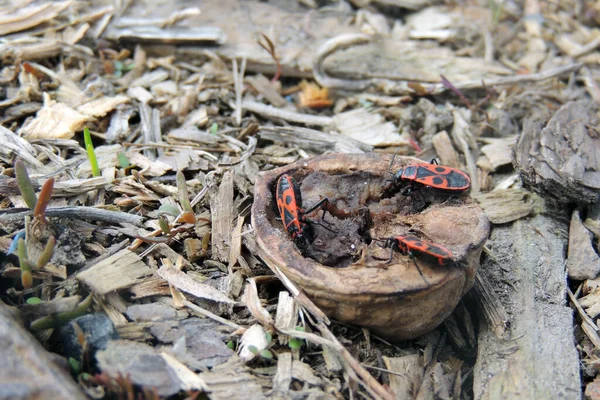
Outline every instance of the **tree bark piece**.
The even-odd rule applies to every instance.
[[[579,216],[579,212],[575,210],[572,215],[569,231],[569,242],[567,266],[567,270],[569,278],[577,280],[595,279],[600,272],[600,259],[592,247],[592,239],[590,233],[583,224]]]
[[[47,398],[83,400],[87,398],[80,390],[68,373],[53,362],[51,356],[14,318],[8,306],[0,301],[0,345],[0,357],[2,364],[0,371],[0,399],[26,399]]]
[[[600,138],[596,128],[600,123],[598,115],[598,107],[592,100],[566,103],[556,112],[545,126],[539,122],[545,116],[536,116],[537,121],[532,119],[525,121],[523,132],[515,148],[515,164],[525,182],[550,197],[560,202],[595,203],[598,199],[598,192],[600,188],[600,158],[597,151],[600,146]]]
[[[493,328],[486,325],[480,328],[478,356],[474,371],[474,399],[495,399],[502,398],[519,399],[548,398],[581,399],[579,359],[573,333],[573,312],[565,303],[566,294],[565,263],[563,252],[566,240],[557,233],[566,230],[566,226],[546,216],[538,215],[526,221],[520,220],[509,226],[495,227],[488,244],[493,255],[487,258],[482,267],[490,281],[500,295],[500,299],[509,314],[510,339],[503,339],[497,336]]]
[[[227,171],[223,175],[221,184],[215,194],[211,198],[210,202],[212,225],[212,250],[214,258],[222,262],[227,262],[229,258],[229,251],[231,244],[231,237],[233,218],[233,197],[234,193],[233,180],[231,172]]]

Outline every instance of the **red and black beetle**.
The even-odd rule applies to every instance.
[[[401,193],[405,195],[409,195],[419,186],[424,186],[433,188],[437,190],[453,193],[461,193],[466,191],[470,186],[470,179],[468,175],[462,171],[454,168],[439,165],[434,158],[430,163],[419,163],[411,164],[401,169],[397,170],[393,177],[394,186],[407,185],[402,188]],[[388,170],[391,170],[396,153],[395,153],[390,162]]]
[[[413,261],[419,273],[425,282],[428,283],[417,264],[414,257],[422,258],[426,258],[437,261],[438,265],[443,266],[447,265],[453,262],[453,256],[451,251],[440,245],[424,240],[412,235],[406,234],[403,234],[385,239],[377,239],[384,242],[383,248],[391,248],[389,260],[388,258],[387,263],[391,262],[393,258],[394,249],[404,255],[408,255]]]
[[[327,223],[324,219],[328,203],[328,198],[323,198],[313,206],[306,210],[302,210],[302,199],[300,189],[297,182],[290,175],[284,174],[278,178],[276,190],[276,202],[284,228],[294,240],[299,239],[311,242],[313,238],[312,230],[309,223],[317,223],[306,220],[305,215],[309,214],[319,208],[323,210],[322,220]],[[331,229],[320,225],[329,230]]]

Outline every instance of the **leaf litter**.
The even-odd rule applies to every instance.
[[[546,118],[540,106],[556,111],[570,99],[588,97],[598,101],[598,34],[591,26],[599,21],[600,10],[595,2],[577,2],[577,18],[559,6],[529,0],[523,10],[516,2],[462,7],[430,6],[419,1],[378,4],[368,10],[317,5],[307,0],[286,8],[247,1],[241,8],[229,0],[217,5],[162,11],[142,1],[126,5],[15,1],[1,13],[0,128],[0,241],[3,302],[16,305],[29,320],[76,311],[80,299],[93,294],[92,311],[107,313],[122,337],[97,354],[97,366],[88,365],[86,373],[101,373],[80,386],[93,398],[101,387],[104,392],[129,393],[134,383],[150,399],[154,386],[158,395],[207,392],[211,398],[239,398],[241,393],[254,393],[255,397],[393,398],[404,397],[472,398],[476,330],[470,313],[457,311],[445,325],[418,339],[393,345],[361,328],[330,320],[265,255],[254,241],[248,221],[257,173],[325,152],[398,152],[430,159],[437,155],[444,164],[470,172],[473,194],[495,224],[505,224],[537,212],[532,196],[511,171],[516,134],[527,118]],[[571,277],[586,283],[569,296],[582,317],[579,339],[585,382],[593,399],[598,355],[598,286],[594,274]],[[44,267],[33,270],[31,288],[19,284],[19,259],[8,251],[17,233],[26,231],[24,238],[31,260],[56,235],[56,252]],[[15,178],[17,160],[25,165],[37,194],[44,183],[54,179],[51,201],[40,211],[28,210]],[[160,322],[152,308],[134,319],[128,309],[155,302],[177,312]],[[89,128],[101,176],[94,177],[81,130]],[[594,243],[577,213],[579,236],[590,240],[586,256],[597,265],[597,229]],[[268,30],[267,21],[294,21],[285,29]],[[49,349],[56,350],[51,334],[37,337]],[[413,10],[405,21],[393,17],[402,7]],[[29,307],[23,299],[39,296],[43,306]],[[246,10],[263,18],[249,25]],[[223,21],[222,9],[234,9],[228,21]],[[593,226],[599,217],[589,214],[585,226]],[[531,15],[541,16],[552,24],[544,25]],[[498,304],[491,289],[481,291],[489,297]],[[581,268],[571,256],[569,269]],[[175,213],[160,211],[168,203]],[[317,47],[314,38],[329,39]],[[495,314],[507,315],[500,304]]]

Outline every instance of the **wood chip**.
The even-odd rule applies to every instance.
[[[292,354],[289,352],[283,352],[278,355],[277,367],[277,371],[273,380],[273,391],[284,398],[285,398],[289,391],[290,386],[292,379]]]
[[[590,233],[585,227],[580,218],[579,213],[576,209],[572,215],[569,231],[569,243],[567,265],[567,274],[572,279],[578,280],[593,279],[597,277],[600,272],[600,258],[593,248],[592,243],[592,238]]]
[[[170,294],[169,287],[168,283],[162,279],[158,277],[152,276],[154,277],[149,277],[143,281],[130,287],[129,291],[133,294],[133,299],[136,299],[153,296],[166,296]]]
[[[108,96],[104,96],[95,100],[88,102],[77,107],[77,111],[88,116],[93,117],[103,117],[114,110],[118,106],[129,102],[131,98],[121,95],[112,97]]]
[[[481,150],[487,157],[492,167],[492,172],[503,166],[512,164],[512,156],[513,148],[517,140],[517,135],[515,135],[500,139],[487,139],[489,143],[483,146]]]
[[[422,355],[417,354],[413,354],[402,357],[388,357],[384,356],[383,359],[387,369],[398,374],[389,374],[390,386],[394,393],[397,399],[405,399],[414,398],[415,388],[419,388],[423,379],[424,371]]]
[[[247,307],[254,317],[264,326],[270,329],[274,326],[274,321],[269,313],[262,305],[259,297],[255,279],[250,277],[246,286],[243,297],[245,303]]]
[[[366,109],[362,108],[338,114],[334,116],[334,121],[335,125],[342,135],[346,136],[351,138],[373,146],[396,146],[407,145],[408,141],[402,138],[398,132],[398,127],[393,123],[385,120],[380,114],[370,112]]]
[[[152,270],[134,253],[125,249],[101,261],[88,269],[77,274],[76,277],[91,288],[97,294],[105,294],[109,292],[126,288],[140,282],[143,278],[152,274]]]
[[[169,368],[171,373],[179,380],[181,390],[187,391],[196,390],[207,391],[208,387],[202,378],[191,370],[169,353],[163,351],[160,353],[163,359]]]
[[[493,224],[503,224],[523,218],[533,213],[534,207],[533,194],[523,189],[502,189],[487,193],[472,194],[479,204],[483,208],[486,215]]]
[[[254,324],[244,332],[240,340],[240,344],[239,355],[241,359],[247,362],[256,357],[260,351],[265,350],[269,344],[265,331],[262,326],[258,324]],[[254,347],[253,351],[250,350],[251,346]]]
[[[157,272],[157,274],[179,290],[186,292],[200,298],[228,304],[235,304],[236,302],[230,299],[223,293],[211,286],[196,281],[191,278],[185,273],[173,267],[164,264]]]
[[[296,328],[298,321],[298,305],[294,299],[287,291],[280,291],[278,301],[275,322],[275,327],[279,330],[285,330],[292,331]],[[286,335],[279,335],[279,342],[284,345],[290,340]]]
[[[69,139],[73,137],[75,133],[81,131],[87,122],[92,121],[92,117],[85,115],[63,103],[59,103],[51,99],[47,93],[44,93],[44,105],[38,112],[35,118],[25,123],[19,132],[28,139]]]
[[[450,137],[446,131],[441,131],[435,135],[432,139],[432,144],[437,154],[440,159],[440,164],[454,168],[460,168],[461,166],[458,153],[454,148]]]
[[[211,198],[210,202],[212,226],[212,233],[211,240],[213,257],[218,260],[223,262],[227,262],[229,257],[229,251],[231,244],[231,233],[233,218],[233,178],[230,171],[226,171],[223,175],[222,181],[216,193]]]
[[[246,77],[245,81],[257,91],[261,95],[272,105],[276,107],[284,107],[289,104],[281,95],[275,85],[268,80],[263,74],[259,74],[254,76]]]
[[[55,18],[63,11],[72,5],[74,1],[58,1],[45,3],[40,5],[36,4],[21,8],[16,8],[12,14],[4,14],[0,19],[0,36],[4,36],[10,33],[22,31],[39,25]]]
[[[501,339],[505,338],[509,328],[509,318],[506,309],[500,300],[488,278],[485,271],[480,270],[476,275],[473,290],[473,295],[480,306],[489,328],[493,331],[497,338]]]

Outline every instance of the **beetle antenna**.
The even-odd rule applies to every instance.
[[[387,171],[386,174],[388,173],[392,175],[392,176],[394,175],[390,172],[394,161],[397,154],[400,149],[400,147],[398,147],[394,153],[391,160]]]

